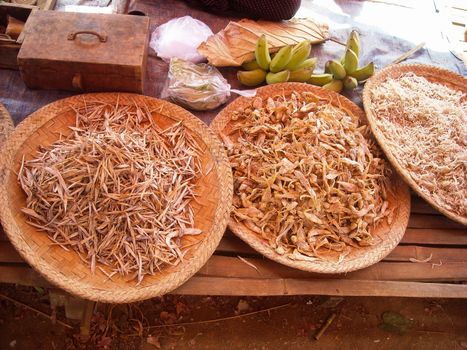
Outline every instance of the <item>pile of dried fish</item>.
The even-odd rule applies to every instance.
[[[294,260],[314,261],[319,260],[343,260],[353,247],[362,247],[376,244],[380,241],[372,232],[385,216],[391,222],[393,213],[388,207],[387,194],[388,170],[373,141],[369,141],[369,127],[359,125],[357,118],[309,93],[294,93],[289,97],[277,96],[266,101],[256,98],[250,107],[233,115],[234,127],[226,134],[221,135],[228,150],[229,157],[234,173],[234,218],[268,242],[277,253]]]
[[[110,277],[117,273],[142,281],[144,275],[156,273],[165,266],[179,264],[187,251],[181,240],[183,236],[200,234],[201,230],[194,228],[194,217],[190,202],[195,196],[195,183],[202,172],[199,155],[200,149],[196,141],[180,122],[163,130],[153,122],[150,111],[134,106],[110,106],[104,103],[93,103],[76,111],[76,125],[69,136],[38,152],[33,160],[23,160],[18,177],[22,188],[27,195],[25,213],[30,224],[47,232],[51,240],[66,250],[71,249],[77,252],[81,258],[89,264],[93,273],[97,267]]]
[[[411,73],[407,73],[395,79],[389,79],[375,87],[371,94],[372,107],[377,118],[376,122],[379,129],[384,135],[386,143],[395,157],[407,171],[423,192],[432,198],[438,205],[467,219],[467,96],[463,93],[437,83],[433,83],[424,78]]]

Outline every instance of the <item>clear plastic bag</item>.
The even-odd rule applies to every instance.
[[[208,110],[213,109],[226,102],[230,96],[230,86],[226,80],[216,68],[207,64],[196,64],[176,58],[172,58],[170,64],[167,81],[161,96],[163,98],[168,97],[174,102],[182,106],[196,110]]]
[[[150,47],[156,52],[159,57],[168,62],[172,58],[177,58],[196,63],[204,61],[205,57],[198,53],[197,49],[200,44],[213,34],[210,28],[204,23],[189,16],[183,16],[185,17],[175,18],[156,28],[152,35],[150,43]]]

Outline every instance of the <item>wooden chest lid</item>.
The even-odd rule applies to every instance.
[[[111,14],[92,14],[50,11],[36,11],[29,17],[25,31],[25,38],[18,57],[19,60],[35,59],[49,61],[55,61],[74,62],[123,66],[142,66],[145,58],[149,32],[149,18],[138,16]]]

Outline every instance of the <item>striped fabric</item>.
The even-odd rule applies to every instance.
[[[227,11],[234,11],[245,15],[249,17],[270,20],[283,20],[292,18],[298,10],[300,6],[301,0],[189,0],[190,3],[200,5],[212,12],[219,13]]]

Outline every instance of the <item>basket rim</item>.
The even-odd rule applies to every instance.
[[[183,284],[203,266],[215,251],[226,229],[231,210],[233,187],[232,173],[225,150],[220,141],[205,123],[185,109],[167,101],[143,95],[128,93],[90,93],[70,97],[53,102],[37,110],[20,123],[9,138],[0,157],[0,200],[3,204],[0,208],[0,220],[6,234],[13,245],[22,257],[26,261],[50,282],[71,293],[83,298],[101,302],[116,303],[134,302],[166,294]],[[88,281],[82,281],[64,274],[57,268],[52,266],[29,246],[28,241],[22,234],[15,218],[15,213],[10,208],[10,200],[7,194],[6,179],[9,173],[13,171],[14,157],[31,135],[48,121],[54,118],[71,105],[81,102],[99,98],[116,99],[121,103],[124,97],[134,102],[143,101],[157,104],[163,107],[157,113],[167,115],[176,120],[183,120],[186,127],[196,134],[206,144],[206,151],[210,152],[217,175],[217,180],[220,193],[211,227],[205,238],[199,243],[191,258],[179,264],[176,271],[165,275],[155,283],[146,286],[126,285],[121,289],[115,288],[104,288]]]
[[[2,138],[3,137],[5,141],[13,131],[14,129],[14,125],[13,120],[10,114],[4,105],[0,102],[0,130],[2,134],[0,138],[0,146],[2,146],[3,145]]]
[[[364,268],[374,264],[386,257],[398,244],[404,235],[408,223],[410,212],[410,193],[407,185],[394,173],[392,179],[400,187],[401,197],[399,203],[398,215],[390,225],[386,237],[368,253],[359,256],[339,263],[321,261],[307,262],[292,260],[275,252],[270,246],[242,224],[238,223],[231,217],[229,223],[230,230],[259,253],[270,259],[287,266],[305,271],[330,274],[349,272]],[[358,106],[345,97],[335,92],[318,87],[303,83],[281,83],[257,88],[257,94],[266,97],[273,95],[286,94],[295,91],[306,91],[314,93],[342,109],[349,110],[363,122],[366,122],[365,114]],[[210,126],[218,135],[227,125],[230,121],[230,113],[241,108],[252,99],[244,97],[238,97],[215,117]],[[398,218],[399,220],[398,228],[394,227]]]
[[[396,170],[401,177],[410,187],[414,191],[430,205],[448,218],[467,226],[467,217],[463,217],[437,204],[432,197],[423,192],[418,184],[412,178],[409,171],[404,168],[393,154],[390,147],[385,142],[385,137],[376,124],[377,117],[373,111],[371,100],[371,94],[372,90],[376,84],[385,80],[390,74],[412,72],[420,76],[427,77],[436,82],[445,85],[446,81],[453,85],[463,86],[467,92],[467,78],[444,68],[432,65],[417,63],[404,63],[391,65],[380,70],[365,83],[362,99],[368,122],[375,138],[387,157],[391,164]]]

